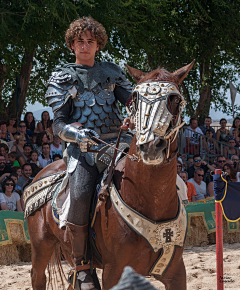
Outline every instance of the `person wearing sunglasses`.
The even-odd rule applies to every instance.
[[[18,129],[18,133],[17,131],[16,135],[21,135],[25,137],[27,143],[30,144],[31,142],[31,141],[26,131],[27,129],[26,123],[24,121],[20,121],[19,124]]]
[[[14,191],[15,187],[15,183],[13,179],[9,177],[6,177],[2,183],[2,187],[3,193],[0,193],[0,200],[5,200],[5,202],[2,202],[0,205],[2,210],[7,210],[14,211],[23,212],[22,205],[21,207],[20,197],[18,193]]]
[[[194,177],[188,180],[188,182],[192,183],[194,186],[197,194],[196,199],[196,201],[200,200],[205,199],[207,195],[207,191],[206,184],[203,180],[204,176],[204,170],[201,168],[197,168],[194,173]]]
[[[223,167],[226,163],[226,159],[225,156],[221,155],[220,154],[217,158],[216,165],[217,165],[216,169],[223,169]]]
[[[206,162],[207,161],[202,160],[201,156],[198,154],[193,156],[193,165],[187,169],[189,179],[194,177],[194,173],[196,169],[201,168],[204,172],[205,175],[208,170],[213,171],[214,171],[215,168]]]

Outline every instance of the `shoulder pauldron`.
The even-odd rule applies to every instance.
[[[52,107],[54,113],[59,109],[67,102],[70,97],[73,98],[75,97],[77,93],[77,89],[71,81],[72,78],[70,74],[67,73],[62,75],[61,71],[57,72],[53,72],[50,77],[48,81],[48,88],[45,96],[46,96],[48,103],[48,105]]]

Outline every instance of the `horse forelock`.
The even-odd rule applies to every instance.
[[[150,81],[168,81],[174,83],[177,87],[179,91],[178,82],[178,78],[173,74],[167,71],[166,69],[162,68],[157,68],[157,69],[150,72],[143,77],[138,83],[139,84],[143,82]]]

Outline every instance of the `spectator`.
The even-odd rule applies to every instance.
[[[20,165],[17,159],[17,153],[15,152],[10,152],[8,155],[9,162],[8,164],[12,167],[20,167]]]
[[[54,154],[52,158],[54,163],[56,161],[62,159],[62,156],[59,154],[55,154],[55,156]]]
[[[238,116],[234,118],[232,126],[230,130],[230,135],[232,135],[233,129],[235,129],[236,127],[238,134],[237,133],[238,137],[240,132],[239,130],[240,124],[240,116],[239,118]]]
[[[239,157],[237,155],[233,155],[231,158],[231,160],[233,163],[234,168],[236,169],[236,165],[239,160]]]
[[[62,150],[61,139],[57,136],[53,136],[53,142],[50,146],[50,152],[51,156],[55,155],[56,154],[60,154],[62,159]]]
[[[31,165],[29,163],[25,163],[22,167],[22,175],[23,176],[19,177],[17,185],[19,185],[21,189],[21,193],[23,193],[23,187],[28,183],[26,182],[31,181],[32,171]]]
[[[188,174],[188,178],[190,179],[194,177],[194,174],[195,170],[200,168],[203,169],[205,175],[209,168],[212,171],[214,171],[214,167],[213,167],[209,164],[203,160],[199,154],[193,156],[193,166],[189,167],[187,170]]]
[[[18,193],[20,196],[20,200],[21,206],[24,211],[25,208],[23,198],[23,196],[21,192],[21,188],[18,184],[17,186],[18,181],[18,177],[17,173],[11,173],[9,177],[12,178],[15,183],[15,187],[14,191]]]
[[[42,153],[39,157],[39,161],[42,167],[43,168],[47,166],[48,165],[53,162],[52,158],[50,154],[50,147],[49,143],[43,143],[42,148]]]
[[[237,174],[233,167],[228,163],[226,163],[223,167],[223,172],[227,172],[228,176],[227,174],[227,181],[236,182],[238,181]]]
[[[187,186],[188,190],[187,194],[189,203],[190,202],[194,202],[196,200],[195,196],[197,196],[197,195],[194,185],[191,183],[187,182],[188,178],[188,173],[185,171],[181,171],[180,170],[179,175],[185,183]]]
[[[37,124],[37,128],[38,132],[43,132],[44,130],[47,134],[48,138],[51,144],[53,141],[53,136],[52,125],[53,123],[51,119],[50,121],[50,117],[48,111],[43,111],[41,117],[41,121]]]
[[[15,140],[12,134],[13,133],[8,132],[7,129],[7,125],[6,121],[1,121],[0,124],[1,135],[1,139],[5,141],[6,142],[14,141]]]
[[[226,163],[226,159],[225,156],[221,155],[219,155],[218,157],[217,155],[216,165],[216,169],[221,169],[222,170],[225,163]]]
[[[22,175],[22,169],[20,167],[16,167],[14,168],[16,172],[16,173],[18,176],[19,179]]]
[[[179,173],[182,169],[182,164],[178,159],[177,162],[177,174],[179,174]]]
[[[216,134],[214,129],[210,126],[212,122],[211,116],[210,118],[209,116],[205,118],[204,125],[199,128],[202,130],[202,131],[204,135],[206,135],[206,131],[209,130],[212,132],[212,136],[214,137],[210,137],[216,139]]]
[[[217,140],[216,142],[213,138],[213,134],[211,130],[209,129],[207,129],[205,134],[207,138],[203,140],[203,145],[201,149],[201,155],[207,157],[208,162],[214,158],[218,152]]]
[[[26,132],[26,123],[24,121],[20,121],[19,124],[18,129],[19,131],[15,134],[19,135],[24,136],[26,140],[26,142],[30,144],[31,142],[27,133]]]
[[[42,168],[42,167],[38,159],[38,154],[36,150],[33,150],[31,153],[30,163],[32,168],[32,175],[35,177],[37,174]]]
[[[193,118],[190,119],[190,124],[185,131],[183,136],[185,137],[186,141],[186,147],[184,148],[184,152],[190,154],[199,154],[200,152],[200,136],[204,134],[198,126],[198,122],[197,119]]]
[[[10,115],[10,117],[7,123],[7,131],[13,135],[14,136],[17,132],[17,119],[15,115]]]
[[[16,152],[17,154],[17,158],[19,159],[22,155],[23,157],[24,152],[24,149],[23,148],[26,143],[26,139],[25,136],[21,135],[17,135],[15,136],[16,140],[16,145],[13,145],[11,149],[11,152]]]
[[[238,131],[238,129],[234,128],[232,131],[232,137],[234,137],[236,141],[236,147],[239,148],[240,146],[240,139]]]
[[[228,145],[233,147],[226,147],[225,150],[225,154],[223,154],[227,157],[226,158],[231,160],[231,158],[232,156],[237,154],[237,150],[235,148],[231,148],[236,146],[236,141],[234,137],[229,137]]]
[[[5,158],[7,163],[9,161],[8,157],[9,147],[5,144],[0,144],[0,152]]]
[[[32,138],[32,136],[35,130],[35,120],[32,112],[27,112],[24,117],[24,121],[26,125],[26,132],[29,137]]]
[[[21,166],[26,163],[29,162],[29,161],[31,157],[31,152],[33,149],[31,145],[32,144],[25,144],[23,148],[23,152],[24,151],[22,155],[19,159],[19,162]]]
[[[5,141],[1,139],[2,134],[1,133],[1,129],[0,131],[0,144],[6,144],[8,147],[8,142]]]
[[[224,142],[228,142],[229,136],[229,130],[226,129],[226,126],[227,122],[225,118],[222,118],[220,121],[220,127],[221,125],[220,129],[217,130],[216,135],[216,139],[219,141]]]
[[[188,180],[188,182],[192,183],[194,186],[197,194],[196,199],[196,201],[207,198],[206,197],[206,184],[203,180],[204,176],[204,170],[201,168],[197,168],[194,173],[194,177]]]
[[[2,196],[2,198],[0,197],[1,200],[5,199],[5,203],[1,203],[1,209],[3,210],[7,210],[14,211],[23,212],[22,205],[21,207],[20,197],[18,193],[14,191],[15,185],[15,183],[13,179],[9,177],[7,177],[2,183],[2,187],[3,193],[0,193],[0,196]]]
[[[44,130],[44,132],[39,133],[37,137],[36,143],[34,144],[33,145],[33,149],[37,151],[40,156],[42,153],[42,144],[45,143],[49,143],[49,140],[47,136],[47,134]]]
[[[11,175],[9,174],[13,172],[12,168],[8,165],[6,164],[6,160],[4,156],[1,153],[0,156],[0,184],[4,179],[5,177]]]

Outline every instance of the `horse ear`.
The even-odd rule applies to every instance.
[[[138,82],[147,74],[137,69],[131,67],[126,64],[124,64],[127,69],[129,73],[136,81],[137,82]]]
[[[178,79],[178,83],[181,83],[187,75],[189,71],[190,71],[193,66],[195,62],[195,58],[191,63],[179,69],[173,73]]]

